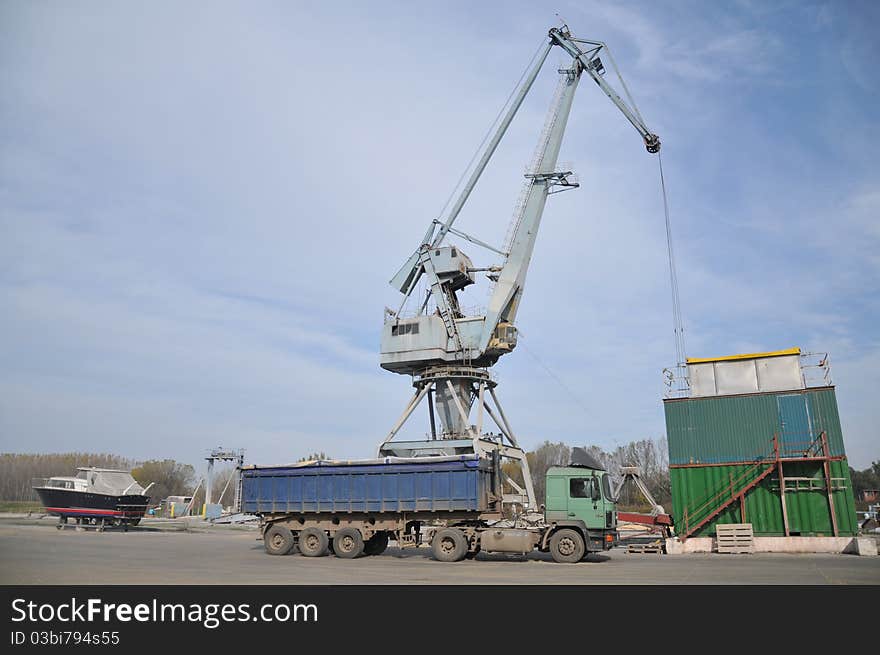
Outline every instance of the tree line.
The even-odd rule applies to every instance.
[[[36,454],[20,454],[6,453],[0,454],[0,499],[14,501],[37,500],[38,498],[32,487],[32,480],[57,476],[72,476],[76,474],[77,467],[92,466],[103,468],[122,469],[129,470],[134,463],[132,460],[114,454],[100,453],[70,452],[70,453]]]
[[[72,452],[47,454],[0,454],[0,499],[10,501],[38,501],[31,482],[38,478],[75,475],[77,467],[87,466],[131,470],[133,477],[143,486],[153,483],[148,493],[155,502],[172,495],[195,496],[193,507],[200,507],[204,500],[205,487],[192,465],[170,459],[138,461],[112,454]],[[670,490],[665,440],[644,439],[620,446],[609,452],[597,446],[586,446],[585,450],[603,465],[616,478],[620,466],[636,465],[641,467],[644,480],[659,503],[669,506],[670,502]],[[545,476],[548,468],[555,465],[566,465],[571,462],[572,446],[567,443],[546,441],[527,455],[530,470],[538,502],[543,504],[545,497]],[[234,471],[228,467],[215,472],[212,478],[213,501],[227,506],[232,504],[234,494],[233,483],[227,484]],[[620,501],[626,506],[638,507],[645,505],[644,501],[630,489],[623,489]],[[323,451],[302,456],[299,461],[330,459]],[[517,476],[512,467],[507,473]]]
[[[171,494],[187,495],[192,493],[195,480],[195,471],[192,466],[167,459],[141,462],[113,454],[101,453],[69,452],[71,453],[30,454],[0,453],[0,499],[10,501],[37,501],[38,497],[32,486],[34,480],[58,476],[75,476],[78,467],[93,467],[126,470],[131,470],[134,478],[143,486],[155,482],[148,494],[157,501]]]
[[[108,453],[72,452],[45,454],[0,453],[0,499],[10,501],[37,501],[38,497],[32,487],[32,480],[57,476],[74,476],[78,467],[88,466],[126,470],[131,470],[134,478],[143,486],[154,483],[148,492],[155,503],[170,495],[192,495],[199,480],[193,466],[170,459],[139,461]],[[584,450],[607,469],[615,483],[620,479],[620,466],[639,466],[646,484],[658,502],[671,512],[671,496],[666,439],[636,440],[607,451],[598,446],[583,446]],[[573,445],[546,441],[526,455],[538,503],[545,503],[545,475],[550,466],[566,465],[571,462]],[[850,467],[854,495],[857,502],[864,489],[880,489],[880,460],[860,472]],[[226,506],[231,505],[234,494],[233,483],[227,484],[235,469],[230,467],[217,470],[212,478],[214,501]],[[620,499],[622,507],[644,509],[648,506],[635,489],[623,488]],[[299,461],[330,459],[324,452],[302,456]],[[200,507],[204,500],[204,486],[203,482],[196,494],[194,506]],[[505,470],[517,480],[518,468],[507,463]]]

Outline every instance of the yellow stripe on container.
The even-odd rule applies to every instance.
[[[686,358],[686,364],[693,364],[751,359],[791,355],[800,355],[801,351],[799,347],[789,349],[769,352],[759,353],[742,354],[718,357],[704,358]]]

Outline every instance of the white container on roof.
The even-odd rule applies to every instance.
[[[755,353],[712,358],[690,358],[686,359],[691,397],[705,397],[794,390],[804,389],[806,385],[802,374],[800,361],[801,355],[800,347],[791,349],[764,353]]]

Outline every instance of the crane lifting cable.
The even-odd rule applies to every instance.
[[[685,364],[685,343],[683,322],[679,292],[676,262],[674,252],[667,192],[662,162],[662,156],[658,152],[658,161],[665,223],[667,250],[672,302],[673,325],[676,359],[676,365],[682,368]]]

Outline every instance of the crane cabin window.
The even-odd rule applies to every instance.
[[[419,323],[402,323],[397,325],[392,325],[391,331],[393,336],[401,336],[409,334],[419,334]]]

